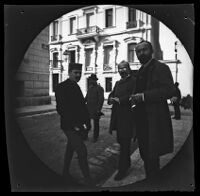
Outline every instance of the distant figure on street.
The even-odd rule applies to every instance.
[[[131,106],[129,100],[129,98],[132,92],[133,87],[135,83],[135,77],[131,74],[131,70],[128,62],[124,61],[123,61],[119,63],[118,67],[118,71],[121,77],[122,78],[118,81],[117,81],[112,91],[109,95],[108,100],[108,104],[111,105],[112,103],[112,109],[110,125],[109,131],[112,135],[112,131],[116,131],[117,139],[117,141],[120,145],[120,153],[118,165],[118,172],[114,178],[116,180],[120,180],[124,178],[127,174],[131,164],[130,156],[131,154],[130,153],[131,141],[135,134],[134,131],[134,120],[132,117]]]
[[[97,83],[98,78],[97,78],[96,74],[90,74],[92,75],[88,78],[89,84],[89,88],[86,95],[85,99],[89,113],[91,121],[91,129],[93,133],[93,142],[95,142],[98,140],[99,134],[99,122],[100,118],[103,113],[101,112],[104,101],[104,89],[98,84]]]
[[[71,161],[73,157],[74,152],[77,152],[80,168],[85,179],[85,183],[88,185],[92,184],[92,181],[90,175],[88,163],[87,158],[87,149],[84,143],[85,137],[87,136],[87,132],[91,129],[89,114],[85,102],[83,95],[80,88],[77,83],[80,80],[82,72],[82,64],[74,63],[69,63],[69,78],[63,82],[58,85],[55,92],[57,113],[58,112],[61,118],[61,128],[64,132],[68,139],[66,149],[64,161],[64,165],[63,176],[65,180],[69,182],[74,180],[69,171]]]
[[[172,75],[168,66],[151,57],[153,54],[153,48],[150,42],[146,41],[142,41],[136,45],[136,54],[142,66],[138,71],[137,76],[135,88],[133,89],[133,93],[131,96],[132,107],[136,124],[136,136],[138,143],[140,154],[144,162],[145,173],[147,179],[152,179],[160,169],[160,164],[159,157],[164,154],[173,152],[173,134],[172,125],[167,99],[169,99],[173,96],[175,90]]]
[[[174,107],[174,111],[175,113],[173,117],[171,118],[178,120],[182,119],[181,118],[180,105],[181,98],[181,94],[180,90],[178,86],[179,86],[179,83],[177,82],[175,82],[175,90],[176,88],[174,95],[171,99],[171,101]]]

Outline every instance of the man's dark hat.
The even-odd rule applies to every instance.
[[[90,74],[92,75],[88,78],[91,80],[96,80],[97,82],[98,79],[96,75],[97,74]]]
[[[78,63],[69,63],[69,70],[82,70],[82,64]]]

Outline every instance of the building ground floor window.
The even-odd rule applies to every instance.
[[[106,77],[105,80],[105,92],[107,93],[112,91],[112,77]]]
[[[59,82],[59,74],[55,73],[57,74],[53,74],[53,82],[52,86],[53,88],[52,89],[54,93],[55,91],[55,89]]]

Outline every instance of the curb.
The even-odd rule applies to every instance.
[[[38,111],[40,110],[34,111],[20,112],[16,112],[16,116],[19,117],[23,117],[33,115],[46,113],[56,111],[56,109],[54,108],[52,109],[48,109],[42,110]]]

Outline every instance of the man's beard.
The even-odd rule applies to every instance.
[[[124,78],[128,76],[128,73],[126,72],[120,72],[121,79],[122,78]]]
[[[141,55],[143,56],[141,56],[138,58],[141,64],[144,64],[148,62],[151,58],[151,56]]]

